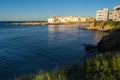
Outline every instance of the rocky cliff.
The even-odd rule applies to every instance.
[[[96,50],[103,51],[107,51],[116,50],[120,50],[120,21],[114,22],[116,21],[106,21],[108,22],[102,21],[98,21],[93,23],[92,23],[86,28],[88,29],[99,30],[106,31],[110,31],[110,34],[106,36],[103,37],[100,41],[101,42],[98,42],[97,46],[93,47],[88,45],[84,48],[87,50],[89,49],[90,51],[96,48],[98,49]]]
[[[87,27],[85,28],[89,29],[98,30],[103,30],[103,31],[116,29],[120,28],[120,21],[115,21],[117,22],[113,21],[97,21],[92,23]]]
[[[97,49],[100,51],[105,51],[116,50],[120,50],[120,31],[115,31],[113,32],[109,35],[103,37],[97,45]]]

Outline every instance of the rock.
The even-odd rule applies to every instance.
[[[120,32],[114,32],[109,35],[103,37],[97,45],[97,49],[100,51],[105,51],[116,50],[120,50]]]
[[[94,52],[96,49],[96,47],[92,45],[88,44],[85,45],[85,50],[89,52],[90,53]]]
[[[102,30],[103,31],[112,30],[113,27],[110,25],[106,23],[108,22],[104,21],[98,22],[100,21],[89,24],[89,27],[88,25],[87,29],[96,30]]]

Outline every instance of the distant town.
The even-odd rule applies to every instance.
[[[96,11],[96,17],[90,16],[52,16],[49,18],[48,19],[48,23],[72,23],[87,22],[102,21],[106,21],[110,20],[115,21],[120,21],[120,5],[116,6],[112,9],[114,10],[109,10],[108,8],[104,8]]]

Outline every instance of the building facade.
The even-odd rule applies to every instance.
[[[96,20],[99,21],[107,21],[108,19],[108,8],[102,8],[104,9],[97,10],[96,13]]]
[[[109,20],[118,21],[120,21],[120,6],[115,6],[112,11],[111,9],[109,12]]]
[[[116,6],[112,9],[114,10],[108,10],[108,8],[104,8],[96,11],[96,20],[99,21],[106,21],[110,20],[115,21],[120,21],[120,5]]]

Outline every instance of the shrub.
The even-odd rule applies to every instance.
[[[41,72],[34,77],[33,80],[68,80],[66,79],[65,70],[60,69],[56,69],[50,72]]]
[[[109,54],[99,54],[91,58],[86,60],[85,63],[79,66],[78,65],[76,69],[72,68],[66,72],[71,72],[68,74],[71,74],[67,77],[71,76],[69,77],[72,77],[68,79],[71,80],[110,80],[119,79],[120,77],[120,55],[114,55],[107,53]],[[77,75],[79,76],[76,76]]]

